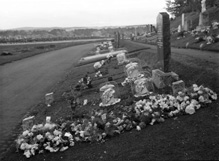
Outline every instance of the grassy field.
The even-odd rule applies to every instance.
[[[163,123],[152,126],[148,126],[140,132],[133,130],[109,139],[103,143],[95,143],[91,144],[85,143],[80,143],[64,152],[40,154],[31,158],[30,160],[86,160],[106,160],[104,161],[116,160],[120,161],[125,160],[196,160],[219,160],[219,107],[219,101],[217,101],[198,111],[192,116],[186,115],[167,120]],[[88,99],[88,104],[76,109],[76,115],[79,117],[90,112],[94,108],[99,108],[98,103],[100,102],[98,89],[100,84],[106,82],[108,77],[112,77],[117,83],[121,83],[125,77],[123,66],[117,66],[117,62],[114,57],[111,62],[102,69],[104,76],[98,79],[94,77],[94,73],[93,64],[90,64],[72,69],[60,83],[54,86],[53,90],[55,94],[55,101],[51,108],[47,108],[43,101],[30,111],[27,115],[34,115],[36,118],[36,122],[40,123],[44,121],[46,116],[52,116],[52,121],[57,121],[60,117],[66,119],[71,119],[72,116],[70,107],[63,94],[69,92],[76,84],[78,80],[88,73],[93,79],[93,88],[81,92],[79,97],[81,101]],[[215,69],[219,64],[211,64],[205,61],[201,61],[193,58],[184,57],[180,55],[171,59],[171,71],[176,72],[188,87],[194,83],[206,86],[212,89],[219,94],[219,84],[217,83],[219,79],[219,75]],[[127,55],[128,58],[138,58],[142,60],[143,66],[148,64],[151,68],[155,68],[153,62],[155,58],[155,54],[151,53],[146,50],[140,50]],[[133,103],[133,98],[129,88],[120,87],[122,101],[114,107],[119,109],[120,105],[128,106]],[[6,161],[21,160],[28,160],[20,153],[15,153],[15,148],[13,145],[2,160]],[[129,51],[142,49],[141,45],[137,46],[126,42],[122,42],[122,47],[126,47]],[[17,127],[17,131],[22,130]]]
[[[171,35],[171,46],[173,47],[182,48],[186,48],[186,45],[189,41],[189,44],[187,48],[196,49],[200,50],[200,45],[203,44],[202,50],[205,50],[219,52],[219,42],[218,42],[211,44],[208,45],[206,41],[202,41],[197,43],[195,41],[195,37],[194,37],[190,34],[189,33],[185,34],[185,37],[180,39],[177,39],[178,35],[178,33],[175,33]],[[198,25],[199,17],[199,13],[196,12],[186,13],[186,17],[192,21],[192,27],[189,29],[191,30],[195,29]],[[219,21],[219,8],[213,7],[209,9],[208,8],[209,18],[209,22],[211,23],[214,21]],[[136,40],[137,42],[146,43],[154,45],[156,45],[157,39],[157,35],[154,35],[154,36],[142,38],[143,39]],[[182,21],[181,16],[180,16],[170,22],[170,26],[171,30],[176,30],[181,23]],[[217,35],[219,34],[219,29],[215,30],[211,32]],[[200,36],[204,37],[203,34],[200,34]]]
[[[70,42],[56,43],[54,42],[41,44],[37,43],[35,44],[31,44],[13,45],[1,45],[0,47],[0,65],[1,65],[25,58],[33,56],[39,54],[47,52],[64,48],[73,46],[85,44],[93,42],[95,42],[95,41],[80,41],[78,42]],[[13,55],[9,55],[5,56],[1,55],[4,52],[9,52]]]

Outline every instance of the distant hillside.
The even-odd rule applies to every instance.
[[[213,7],[207,10],[207,11],[209,14],[209,19],[211,23],[213,21],[216,20],[219,22],[219,8],[215,7]],[[196,28],[197,25],[198,27],[199,17],[199,13],[197,12],[193,12],[189,13],[186,13],[186,16],[190,19],[192,20],[192,28]],[[181,16],[178,17],[172,21],[171,22],[170,26],[172,30],[173,29],[174,29],[178,27],[181,23]]]
[[[67,31],[69,31],[77,29],[85,29],[88,27],[21,27],[19,28],[8,29],[11,30],[21,30],[25,31],[38,30],[38,31],[42,30],[46,31],[50,31],[54,29],[63,29]]]
[[[139,25],[132,25],[116,26],[96,26],[88,27],[90,26],[86,27],[22,27],[10,29],[6,29],[9,30],[13,30],[22,31],[20,30],[27,31],[31,31],[35,30],[42,31],[40,30],[49,31],[56,29],[60,29],[68,31],[71,31],[81,29],[109,29],[124,28],[130,28],[145,27],[147,25],[151,25],[149,24],[141,24]],[[153,23],[152,25],[154,25]]]

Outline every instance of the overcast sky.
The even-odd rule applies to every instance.
[[[0,0],[0,29],[8,29],[22,27],[70,27],[93,26],[107,26],[128,25],[151,24],[155,24],[158,13],[166,11],[165,9],[165,0]]]

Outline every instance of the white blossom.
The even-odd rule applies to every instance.
[[[185,110],[186,113],[190,114],[190,115],[195,113],[195,109],[193,104],[191,104],[187,106]]]

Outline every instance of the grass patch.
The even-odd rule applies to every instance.
[[[0,56],[0,65],[5,65],[3,64],[9,63],[13,61],[19,60],[39,54],[51,51],[69,47],[73,46],[86,44],[90,43],[101,42],[99,41],[84,41],[82,42],[73,42],[55,43],[50,42],[52,43],[39,44],[35,44],[9,45],[1,45],[0,48],[0,54],[4,52],[9,52],[13,55],[7,56]]]

